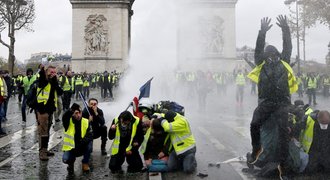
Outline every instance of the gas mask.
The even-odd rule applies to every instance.
[[[321,130],[327,130],[328,126],[328,124],[325,124],[319,123]]]

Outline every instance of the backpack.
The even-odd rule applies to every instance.
[[[26,102],[27,106],[31,109],[35,109],[38,103],[37,101],[37,97],[41,91],[37,93],[38,86],[39,84],[38,85],[38,80],[35,81],[31,84],[29,89],[27,93]]]
[[[184,116],[185,112],[185,110],[183,106],[173,101],[161,101],[157,104],[156,111],[157,112],[163,113],[169,110],[176,112]]]

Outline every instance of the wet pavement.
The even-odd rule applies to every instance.
[[[191,103],[183,104],[186,108],[186,116],[190,122],[193,133],[197,142],[197,159],[198,167],[196,172],[190,175],[178,172],[174,173],[166,173],[156,176],[150,176],[146,173],[128,174],[117,176],[113,176],[108,169],[109,156],[101,156],[100,145],[100,139],[94,140],[93,151],[91,161],[91,173],[83,173],[81,169],[81,157],[76,159],[74,176],[68,175],[65,164],[62,163],[62,151],[61,153],[63,131],[61,122],[55,123],[51,130],[50,147],[51,151],[55,152],[55,156],[50,158],[48,162],[39,161],[38,154],[38,147],[35,118],[34,114],[28,114],[27,119],[27,123],[23,124],[21,120],[20,105],[17,101],[17,98],[11,98],[9,105],[7,119],[3,126],[8,135],[4,136],[0,138],[0,179],[156,179],[163,179],[167,180],[174,179],[186,180],[195,179],[208,179],[213,180],[222,179],[226,180],[231,179],[260,179],[251,174],[241,172],[245,166],[245,154],[251,150],[250,139],[249,126],[253,111],[257,104],[257,97],[246,93],[245,99],[242,106],[236,105],[234,92],[228,92],[228,94],[215,98],[211,93],[207,99],[206,111],[200,111],[194,98],[190,99]],[[117,107],[117,102],[100,101],[99,106],[104,112],[108,127],[114,117],[120,113],[120,108]],[[313,109],[329,109],[328,99],[319,98],[318,106]],[[298,176],[293,179],[327,179],[325,175],[314,175],[312,176]],[[99,91],[92,91],[90,97],[99,97]],[[108,153],[112,142],[108,141],[107,145]],[[298,98],[294,95],[293,100]],[[125,169],[126,165],[122,168]]]

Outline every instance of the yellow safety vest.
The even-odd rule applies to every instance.
[[[213,79],[215,80],[216,84],[220,84],[221,86],[222,82],[222,76],[219,74],[217,73],[213,75]]]
[[[307,88],[310,89],[314,88],[315,90],[317,87],[317,78],[314,77],[312,80],[312,78],[308,78],[308,81]]]
[[[241,73],[242,74],[238,74],[236,78],[236,85],[245,85],[245,78],[243,74]]]
[[[164,129],[164,131],[169,133],[171,142],[177,155],[183,154],[185,152],[195,147],[196,147],[196,145],[194,137],[192,133],[188,122],[185,118],[185,117],[177,113],[176,114],[175,118],[174,116],[174,121],[170,123],[166,120],[161,121],[162,126]],[[184,124],[184,128],[182,128],[182,124]],[[165,114],[161,115],[164,116],[164,115]]]
[[[65,82],[63,86],[63,91],[70,91],[71,90],[71,86],[67,77],[62,77],[65,78]]]
[[[88,80],[84,80],[83,85],[83,87],[89,87],[90,85]]]
[[[83,82],[82,77],[77,77],[75,81],[76,85],[83,85]]]
[[[0,78],[0,89],[1,93],[0,91],[1,96],[4,96],[5,95],[5,91],[4,84],[5,83],[3,78]]]
[[[39,95],[37,97],[37,102],[39,103],[43,103],[45,106],[47,103],[50,95],[51,85],[49,82],[42,90],[41,89],[40,87],[37,88],[37,95],[39,92]],[[55,107],[57,107],[57,93],[55,89],[54,101],[55,105]],[[40,91],[41,90],[41,93]]]
[[[75,134],[75,126],[72,120],[72,118],[70,118],[70,121],[69,126],[66,132],[64,132],[64,137],[63,142],[62,151],[69,151],[74,148],[75,148],[74,136]],[[84,138],[86,134],[87,130],[89,126],[89,122],[88,119],[84,118],[82,118],[81,121],[81,138]]]
[[[189,82],[193,82],[195,79],[195,74],[193,73],[189,73],[186,78],[187,81]]]
[[[141,145],[139,149],[139,152],[142,154],[144,154],[147,147],[147,145],[152,129],[153,128],[149,127],[145,135],[144,136],[144,140]],[[168,134],[165,139],[163,145],[165,145],[169,139],[169,134]],[[171,146],[168,148],[171,149]]]
[[[298,85],[302,84],[302,79],[299,77],[297,77],[297,83]]]
[[[290,65],[284,61],[282,59],[281,61],[283,65],[284,65],[288,72],[288,82],[290,93],[291,94],[292,94],[298,90],[298,86],[296,78],[292,69]],[[263,63],[257,66],[249,73],[247,77],[251,79],[254,82],[258,84],[259,82],[259,76],[262,68],[265,63],[265,60]]]
[[[24,92],[24,95],[27,95],[29,89],[32,83],[36,80],[36,76],[35,75],[32,75],[31,79],[30,77],[30,81],[26,75],[23,79]]]
[[[151,132],[151,127],[149,127],[145,135],[144,136],[144,140],[141,145],[139,149],[139,152],[142,154],[144,154],[147,146],[147,143],[149,139]]]
[[[300,140],[300,141],[302,144],[302,146],[305,152],[308,153],[309,153],[310,148],[313,141],[313,134],[314,126],[315,122],[314,121],[310,116],[311,115],[308,115],[307,122],[306,121],[306,126],[305,131],[304,129],[301,135]]]
[[[111,83],[112,83],[112,81],[110,77],[110,74],[108,77],[108,82]],[[104,79],[104,75],[102,78],[102,82],[104,83],[105,82]]]
[[[323,85],[330,85],[330,78],[325,78],[323,82]]]
[[[305,115],[308,115],[314,111],[310,108],[309,108],[305,111]]]
[[[118,77],[117,75],[113,75],[112,80],[112,81],[115,85],[116,81],[117,83]]]
[[[119,117],[115,118],[116,131],[115,138],[111,147],[112,151],[111,155],[115,155],[119,152],[120,138],[120,131],[118,123],[118,118]],[[126,152],[130,151],[132,148],[132,143],[134,138],[136,134],[138,123],[139,125],[140,119],[138,117],[134,116],[135,120],[134,124],[132,126],[132,130],[130,142],[127,148],[126,147]]]

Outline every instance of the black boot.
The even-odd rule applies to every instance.
[[[25,122],[26,122],[26,113],[24,112],[22,112],[22,121]]]
[[[103,155],[107,155],[106,148],[105,149],[106,145],[106,139],[105,141],[103,140],[102,139],[101,146],[101,154]]]
[[[69,163],[67,169],[68,173],[70,174],[74,174],[74,164],[73,163]]]

